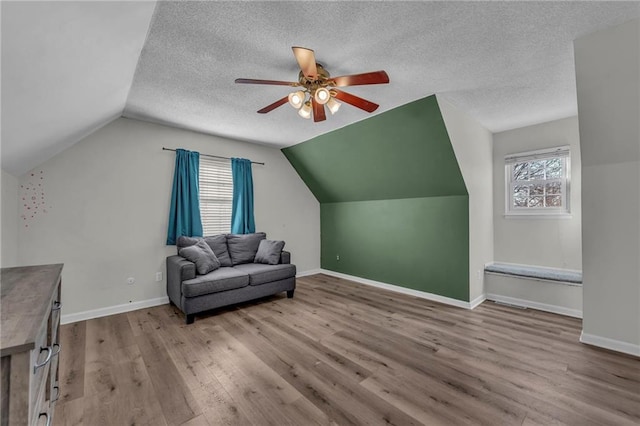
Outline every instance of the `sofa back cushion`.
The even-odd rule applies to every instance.
[[[219,234],[221,235],[208,236],[204,237],[204,241],[209,245],[220,262],[221,266],[226,267],[232,266],[231,258],[228,251],[227,244],[227,234]]]
[[[220,267],[220,263],[211,249],[203,240],[200,240],[195,244],[179,249],[179,255],[194,263],[195,263],[198,274],[203,275],[208,273]]]
[[[249,234],[227,234],[227,245],[231,260],[233,265],[248,263],[253,263],[257,251],[261,240],[266,239],[266,235],[264,232]]]

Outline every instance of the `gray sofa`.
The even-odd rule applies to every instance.
[[[166,257],[167,292],[170,302],[186,314],[186,324],[192,324],[197,313],[286,291],[288,298],[292,298],[295,290],[296,267],[290,263],[290,253],[283,250],[284,242],[267,240],[265,234],[260,232],[252,234],[224,234],[201,238],[195,237],[180,237],[177,242],[178,255]]]

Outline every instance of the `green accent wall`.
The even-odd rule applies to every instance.
[[[282,150],[285,155],[321,204],[321,266],[325,269],[436,294],[469,302],[469,257],[468,194],[435,96],[430,96]]]
[[[321,231],[322,237],[321,256],[323,268],[352,275],[467,301],[469,297],[468,280],[468,196],[450,196],[404,199],[321,204]]]

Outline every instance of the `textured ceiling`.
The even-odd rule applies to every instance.
[[[317,59],[333,76],[385,69],[392,82],[387,85],[354,87],[346,90],[380,104],[376,113],[437,93],[474,117],[488,129],[495,132],[577,114],[572,40],[580,36],[639,15],[638,3],[556,2],[304,2],[158,2],[125,110],[125,116],[160,122],[209,133],[282,146],[288,146],[365,118],[367,113],[347,105],[321,124],[302,119],[287,104],[264,116],[255,112],[289,93],[291,88],[280,86],[234,85],[234,79],[239,77],[295,81],[299,70],[291,50],[291,45],[315,49]]]
[[[290,90],[283,86],[235,85],[235,77],[296,81],[298,69],[290,48],[296,45],[315,49],[317,58],[334,76],[385,69],[391,78],[391,84],[345,88],[352,93],[380,104],[377,114],[436,92],[495,132],[577,114],[572,41],[581,36],[640,16],[640,2],[185,2],[56,2],[2,3],[2,169],[20,175],[75,142],[94,129],[120,115],[260,143],[285,147],[366,118],[368,114],[347,104],[321,124],[301,119],[288,104],[262,116],[255,111],[286,95]]]

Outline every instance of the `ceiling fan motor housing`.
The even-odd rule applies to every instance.
[[[330,75],[328,71],[319,63],[316,63],[317,73],[316,77],[308,77],[304,75],[303,71],[299,71],[299,82],[302,87],[309,93],[311,97],[314,97],[316,90],[320,88],[324,88],[330,85],[329,79]]]

